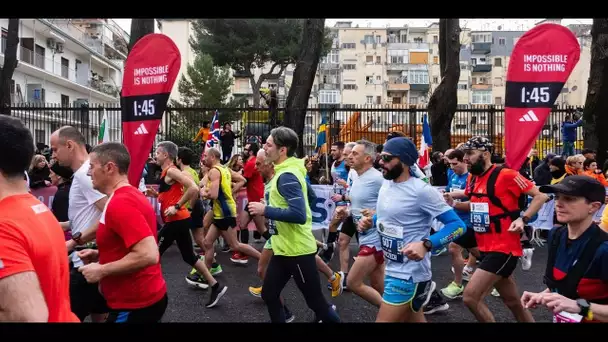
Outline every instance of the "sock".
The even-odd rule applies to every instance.
[[[265,240],[269,240],[271,237],[271,235],[267,229],[262,235],[263,236]]]
[[[249,232],[247,228],[240,230],[241,243],[246,244],[250,243],[249,242]]]
[[[213,288],[211,289],[217,290],[219,287],[219,282],[216,282],[215,284],[211,286]]]
[[[331,243],[335,242],[338,235],[338,233],[336,232],[329,232],[327,240],[327,244],[331,244]]]

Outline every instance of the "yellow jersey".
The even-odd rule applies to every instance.
[[[212,167],[216,169],[220,172],[220,181],[217,199],[212,200],[212,207],[214,215],[214,219],[236,218],[237,214],[236,209],[236,203],[232,195],[231,173],[226,167],[219,165]],[[207,184],[208,189],[211,184],[210,179]]]

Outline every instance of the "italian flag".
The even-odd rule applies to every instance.
[[[107,113],[106,109],[104,109],[104,113],[98,136],[98,144],[104,143],[110,141],[109,136],[109,131]]]

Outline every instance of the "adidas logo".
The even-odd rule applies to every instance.
[[[532,110],[529,110],[527,113],[522,116],[519,120],[521,122],[538,122],[539,120],[538,118]]]
[[[142,123],[133,134],[138,135],[149,134],[149,133],[146,128],[144,124]]]

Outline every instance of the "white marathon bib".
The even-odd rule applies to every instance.
[[[470,203],[470,218],[473,229],[476,233],[488,233],[490,230],[490,226],[489,203]]]
[[[583,318],[582,316],[578,314],[574,314],[563,311],[553,316],[553,322],[556,323],[579,323],[581,322]]]
[[[378,230],[381,236],[381,243],[385,258],[392,261],[400,263],[404,263],[404,256],[401,252],[401,250],[404,246],[403,241],[403,228],[395,226],[390,226],[380,222],[378,225]]]

